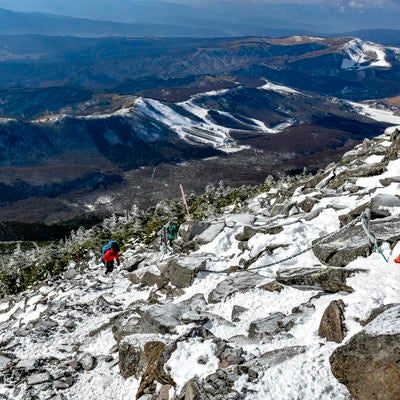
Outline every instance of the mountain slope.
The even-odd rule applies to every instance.
[[[133,397],[144,400],[150,395],[177,400],[194,393],[203,398],[281,399],[345,400],[362,388],[367,393],[378,383],[383,399],[399,391],[399,380],[390,378],[399,366],[390,364],[399,338],[400,270],[394,259],[400,252],[400,201],[398,197],[400,165],[397,155],[400,145],[399,130],[391,128],[384,134],[360,145],[344,155],[341,161],[312,176],[275,182],[270,190],[242,202],[235,214],[230,207],[208,220],[185,222],[181,226],[177,247],[184,246],[186,251],[167,252],[157,237],[151,247],[127,238],[123,244],[122,265],[110,275],[105,275],[97,254],[91,252],[90,243],[107,228],[111,234],[117,234],[137,223],[138,214],[109,219],[93,230],[76,232],[62,246],[71,251],[81,248],[80,258],[71,259],[67,270],[38,287],[0,301],[1,395],[18,400],[38,396],[61,396],[65,399],[107,397],[117,400]],[[32,253],[17,250],[7,271],[29,263]],[[347,357],[340,374],[334,361],[339,350]],[[374,232],[380,253],[373,250],[366,232]],[[364,232],[361,215],[370,210],[370,227]],[[334,315],[328,312],[336,305],[338,330],[328,326]],[[52,263],[52,248],[40,252],[41,260]],[[375,360],[371,341],[379,347],[379,360]],[[375,361],[373,374],[364,375]],[[357,363],[354,356],[368,361]],[[359,348],[351,347],[355,340]],[[336,375],[347,387],[337,381]]]
[[[57,222],[69,212],[72,218],[82,213],[102,211],[95,206],[97,198],[117,191],[122,194],[112,194],[113,201],[107,206],[120,213],[133,198],[140,205],[151,204],[163,198],[176,197],[178,184],[183,183],[188,191],[199,191],[209,183],[216,183],[222,179],[229,184],[261,184],[268,174],[280,175],[300,172],[305,168],[315,171],[360,140],[378,135],[387,124],[386,119],[376,121],[369,116],[356,115],[357,104],[335,101],[268,82],[258,88],[238,88],[197,94],[185,102],[171,103],[140,97],[127,97],[113,98],[115,105],[124,107],[107,114],[100,113],[104,98],[82,103],[76,108],[88,115],[53,114],[27,122],[13,119],[5,120],[0,124],[1,140],[0,180],[2,187],[0,216],[2,220]],[[30,208],[23,205],[37,198],[34,216],[28,214]],[[51,213],[46,198],[54,199]],[[388,122],[397,118],[388,112]],[[208,179],[201,178],[202,170]],[[199,173],[199,179],[193,179]]]

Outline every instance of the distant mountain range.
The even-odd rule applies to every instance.
[[[86,14],[84,5],[75,10],[71,3],[65,11],[65,15],[37,12],[19,12],[0,8],[0,34],[7,35],[35,34],[57,36],[101,37],[108,36],[143,37],[223,37],[259,35],[273,37],[278,37],[294,35],[304,35],[337,36],[349,35],[386,44],[395,44],[399,42],[399,33],[397,29],[397,18],[387,9],[376,9],[372,15],[366,11],[362,14],[349,8],[346,13],[339,13],[337,8],[330,6],[268,5],[268,7],[257,5],[250,6],[237,4],[227,8],[217,4],[199,8],[191,6],[168,4],[159,1],[139,2],[120,2],[110,8],[105,0],[103,6],[96,1],[96,10],[92,10],[93,2],[86,4]],[[57,10],[47,3],[41,8],[49,10]],[[72,15],[87,15],[84,19]],[[0,0],[0,6],[8,2]]]

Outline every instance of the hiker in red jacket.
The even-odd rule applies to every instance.
[[[119,254],[119,248],[118,244],[115,244],[109,249],[105,252],[102,258],[103,263],[105,264],[106,270],[106,274],[110,273],[113,271],[114,267],[114,258],[116,261],[118,266],[120,265]]]

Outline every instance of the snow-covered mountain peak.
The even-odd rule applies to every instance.
[[[355,38],[346,44],[343,50],[344,56],[341,67],[343,69],[349,69],[360,70],[375,67],[390,68],[391,64],[386,59],[385,47],[371,42],[367,42],[357,38]]]

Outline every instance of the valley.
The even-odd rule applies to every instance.
[[[78,224],[114,213],[124,213],[136,204],[143,208],[154,205],[162,198],[180,198],[179,184],[183,184],[187,193],[203,191],[206,185],[220,182],[234,186],[245,184],[261,185],[269,174],[275,177],[318,171],[366,138],[374,138],[399,119],[400,65],[400,50],[351,38],[325,38],[301,36],[274,39],[270,38],[179,39],[73,38],[27,36],[17,37],[0,37],[0,116],[0,221],[57,224],[75,220]],[[380,109],[387,117],[377,116]]]

